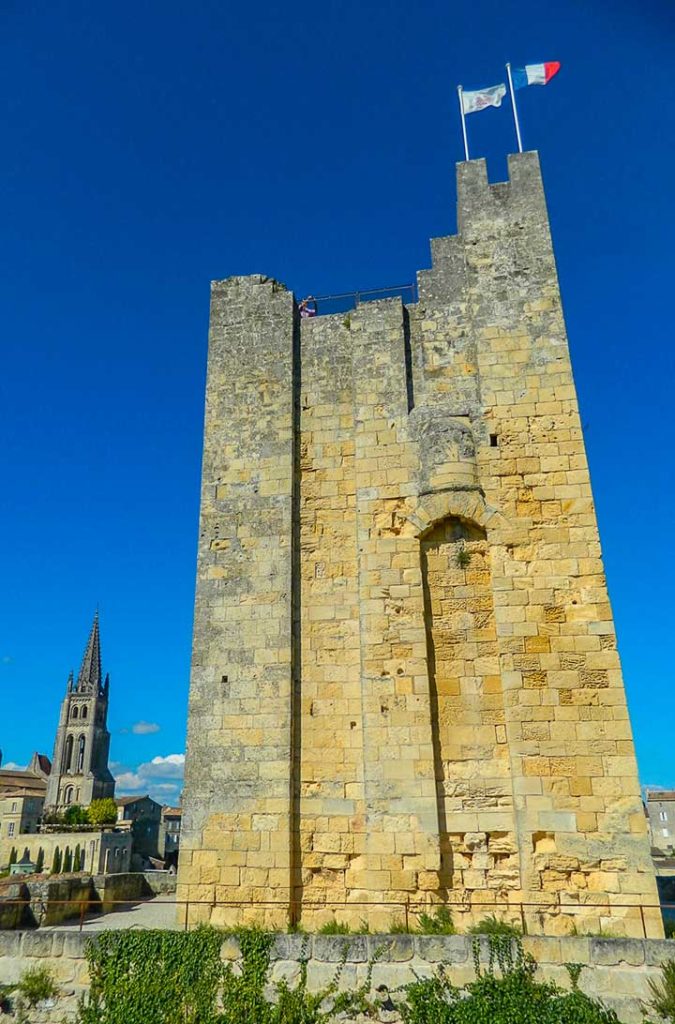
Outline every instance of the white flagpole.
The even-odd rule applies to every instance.
[[[466,162],[470,160],[467,135],[463,99],[463,89],[461,85],[458,85],[457,89],[461,115],[463,138],[465,157]]]
[[[522,142],[519,122],[516,103],[510,63],[506,63],[506,67],[508,78],[511,99],[514,122],[519,153],[523,152]]]

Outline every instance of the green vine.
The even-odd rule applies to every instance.
[[[535,981],[536,961],[524,951],[521,940],[504,933],[474,938],[472,946],[475,980],[460,988],[453,985],[445,965],[441,963],[435,977],[423,978],[392,992],[382,984],[371,998],[373,966],[384,951],[379,948],[371,959],[362,985],[346,991],[344,975],[349,946],[346,939],[331,982],[318,991],[308,991],[310,935],[303,938],[299,959],[299,976],[295,985],[286,980],[269,983],[274,936],[255,928],[233,930],[241,954],[239,963],[223,965],[220,956],[223,933],[205,927],[190,933],[162,931],[130,932],[104,932],[87,947],[92,987],[88,998],[80,1001],[78,1024],[322,1024],[349,1020],[374,1021],[382,1019],[381,1012],[397,1011],[406,1024],[619,1024],[615,1014],[581,992],[577,983],[581,965],[567,964],[573,990],[564,991],[552,983]],[[670,992],[653,987],[660,1009],[670,1008]]]
[[[216,999],[222,975],[220,955],[222,935],[213,929],[201,928],[189,933],[156,930],[140,931],[106,931],[88,944],[86,952],[91,980],[90,997],[80,1000],[78,1020],[82,1024],[132,1024],[212,1024],[219,1019],[215,1012]]]

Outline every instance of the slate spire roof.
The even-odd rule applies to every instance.
[[[100,645],[98,608],[95,615],[80,669],[78,675],[75,689],[80,692],[99,692],[102,687],[102,679]]]

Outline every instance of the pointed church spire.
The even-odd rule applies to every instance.
[[[98,692],[101,687],[102,678],[98,610],[97,609],[78,676],[76,689],[81,692],[92,691]]]

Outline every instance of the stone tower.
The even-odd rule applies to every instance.
[[[300,320],[293,294],[267,276],[233,277],[212,285],[200,528],[179,899],[203,901],[190,918],[224,923],[255,919],[277,926],[300,919],[311,927],[329,919],[380,926],[429,905],[448,903],[458,925],[489,912],[524,919],[530,932],[561,933],[609,926],[617,932],[661,934],[657,900],[622,677],[606,584],[537,153],[511,156],[508,183],[489,185],[484,160],[458,164],[458,235],[432,241],[433,267],[418,274],[419,302],[405,306],[399,298],[362,303],[351,313]]]
[[[107,717],[109,697],[109,677],[102,679],[98,611],[95,616],[76,683],[71,672],[68,680],[67,691],[62,703],[60,718],[55,741],[52,769],[49,779],[45,806],[50,809],[64,810],[70,804],[88,805],[95,799],[113,796],[115,783],[108,767],[110,735],[107,729]]]

